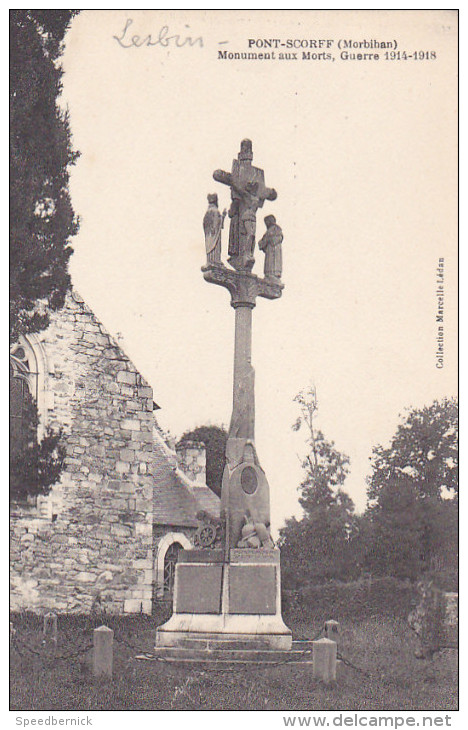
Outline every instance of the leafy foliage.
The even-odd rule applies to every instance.
[[[65,32],[76,10],[27,10],[10,10],[10,298],[10,339],[16,341],[20,333],[37,332],[48,325],[48,310],[61,307],[69,285],[68,262],[72,251],[68,239],[77,232],[78,224],[71,204],[68,188],[69,165],[75,161],[77,154],[72,152],[68,116],[58,108],[57,99],[61,91],[62,70],[58,62]]]
[[[347,623],[351,620],[362,620],[374,616],[382,618],[386,616],[406,619],[416,598],[416,586],[408,580],[401,580],[394,577],[379,577],[377,578],[361,578],[344,582],[337,580],[330,580],[322,584],[312,582],[301,585],[298,590],[283,590],[283,615],[286,620],[299,621],[308,621],[312,615],[322,618],[330,618]]]
[[[321,431],[315,429],[314,421],[318,408],[318,401],[314,386],[300,392],[294,399],[299,405],[301,413],[292,428],[297,431],[304,427],[307,431],[306,440],[309,451],[302,463],[306,476],[300,487],[301,496],[299,501],[306,513],[316,508],[317,505],[330,506],[335,500],[336,496],[335,491],[340,490],[349,472],[349,458],[336,450],[333,442],[327,441]],[[342,501],[346,504],[346,498]]]
[[[397,478],[404,478],[414,483],[421,498],[432,497],[440,498],[445,494],[457,495],[458,491],[458,405],[455,398],[435,402],[430,406],[409,411],[400,425],[388,448],[378,445],[373,449],[372,460],[373,472],[368,483],[368,498],[370,503],[377,502],[385,485]]]
[[[368,506],[365,518],[368,523],[369,540],[366,549],[366,565],[374,573],[415,579],[424,574],[445,570],[456,570],[458,555],[458,499],[458,419],[457,404],[454,399],[446,399],[419,410],[413,410],[407,413],[404,421],[399,426],[389,448],[375,447],[372,458],[373,472],[368,481]]]
[[[370,524],[369,538],[367,545],[367,565],[372,572],[381,575],[390,575],[402,578],[416,578],[420,572],[422,556],[421,552],[424,520],[420,502],[418,501],[417,490],[410,480],[400,479],[385,485],[380,496],[379,505],[371,509],[367,514]]]
[[[199,441],[205,443],[206,453],[206,484],[216,495],[221,496],[221,489],[222,479],[225,463],[225,454],[227,439],[227,432],[223,427],[215,426],[200,426],[190,431],[185,432],[179,441]]]
[[[42,440],[38,443],[37,434],[38,419],[36,407],[32,397],[27,390],[24,397],[22,418],[24,425],[23,429],[10,433],[10,499],[23,501],[28,497],[48,493],[50,486],[56,482],[62,470],[66,453],[62,442],[62,430],[56,431],[49,428]]]
[[[336,449],[333,442],[327,440],[320,430],[316,430],[314,421],[318,405],[314,387],[297,394],[295,399],[300,405],[300,415],[293,427],[296,431],[305,426],[308,452],[302,463],[305,475],[299,488],[300,494],[299,502],[304,511],[303,519],[290,518],[280,532],[279,543],[285,568],[284,575],[286,584],[291,587],[302,584],[305,580],[320,582],[334,578],[348,578],[356,572],[354,545],[357,535],[357,520],[354,514],[354,504],[342,487],[348,473],[349,458]]]
[[[72,207],[68,190],[69,168],[78,155],[72,151],[68,115],[59,109],[57,99],[61,92],[62,70],[59,63],[64,35],[77,10],[34,10],[10,9],[10,340],[15,343],[20,335],[39,331],[49,325],[48,311],[62,307],[70,282],[68,263],[72,250],[68,240],[78,231],[78,223]],[[11,496],[22,499],[27,495],[46,493],[50,485],[58,479],[63,461],[63,453],[60,445],[61,433],[49,429],[40,444],[36,437],[38,416],[32,399],[25,407],[23,419],[27,423],[21,438],[10,436],[10,466]]]

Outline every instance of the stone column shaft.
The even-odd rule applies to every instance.
[[[235,338],[233,384],[233,408],[229,438],[243,438],[253,440],[255,431],[254,424],[254,370],[251,363],[252,331],[252,305],[239,304],[235,305]]]

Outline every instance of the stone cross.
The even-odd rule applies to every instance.
[[[216,193],[209,193],[209,207],[203,221],[207,262],[202,268],[204,280],[228,289],[235,313],[234,365],[233,372],[233,407],[226,448],[226,463],[223,474],[221,494],[221,519],[223,523],[221,546],[216,546],[215,523],[208,522],[199,533],[195,549],[182,552],[176,566],[174,589],[173,616],[156,630],[156,656],[181,656],[180,651],[188,657],[194,653],[210,654],[214,649],[225,651],[227,646],[260,652],[292,649],[292,636],[281,615],[280,552],[271,539],[270,528],[269,486],[265,473],[260,465],[255,446],[254,387],[254,371],[251,360],[252,338],[252,313],[258,296],[273,300],[281,297],[281,232],[265,221],[268,230],[261,247],[266,252],[265,277],[261,278],[252,273],[257,209],[267,200],[275,200],[276,192],[265,187],[263,170],[252,166],[252,143],[244,139],[238,158],[234,160],[231,173],[217,170],[214,174],[215,180],[229,186],[231,194],[229,259],[230,267],[221,261],[221,221]],[[210,549],[203,549],[205,533],[210,533]],[[324,677],[331,675],[328,663]]]
[[[229,263],[238,271],[251,271],[254,263],[254,255],[257,210],[263,206],[265,200],[275,201],[277,194],[275,190],[265,186],[263,170],[252,166],[253,153],[251,140],[246,139],[241,142],[240,151],[237,158],[233,160],[231,174],[218,169],[212,174],[215,180],[230,187],[232,202],[229,214],[231,220],[229,238]]]
[[[252,312],[258,295],[268,299],[276,299],[281,297],[283,286],[279,278],[260,278],[252,273],[257,209],[263,206],[265,200],[275,200],[277,196],[275,190],[265,187],[263,170],[252,166],[252,142],[244,139],[237,159],[233,161],[231,174],[218,169],[213,173],[214,180],[230,186],[232,203],[229,213],[231,220],[229,246],[229,262],[234,268],[207,263],[202,269],[205,280],[228,289],[231,295],[231,305],[235,310],[235,329],[233,395],[233,407],[226,451],[226,465],[223,479],[221,503],[222,514],[226,520],[226,556],[231,548],[243,547],[250,542],[260,543],[263,548],[271,544],[269,537],[270,514],[269,507],[269,487],[265,474],[260,466],[255,447],[255,415],[254,370],[251,363],[252,337]],[[250,534],[255,529],[258,540],[254,540]]]

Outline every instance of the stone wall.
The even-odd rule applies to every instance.
[[[49,328],[39,336],[45,371],[41,396],[44,400],[49,425],[64,427],[67,453],[65,470],[48,498],[39,501],[39,507],[16,506],[12,511],[11,552],[11,606],[16,609],[88,612],[97,601],[111,612],[151,612],[153,569],[152,501],[153,493],[153,394],[151,388],[75,292],[68,297],[64,308],[52,316]]]

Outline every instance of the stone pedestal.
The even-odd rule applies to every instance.
[[[211,550],[181,551],[176,567],[174,591],[174,612],[171,619],[156,630],[156,648],[173,647],[201,650],[290,650],[292,645],[291,632],[283,622],[281,614],[280,579],[280,555],[278,549],[231,549],[229,562],[224,562],[223,550]]]

